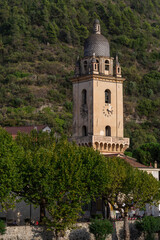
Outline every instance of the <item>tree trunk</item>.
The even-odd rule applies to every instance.
[[[160,238],[159,237],[159,233],[155,233],[155,240],[159,240]]]
[[[58,240],[59,240],[59,233],[56,229],[55,231],[55,239]]]
[[[42,222],[45,216],[45,199],[42,199],[42,200],[40,204],[40,222]]]
[[[128,212],[127,210],[124,214],[124,240],[130,240],[130,232],[129,227],[128,216]]]

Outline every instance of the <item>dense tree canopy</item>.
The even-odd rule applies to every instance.
[[[22,151],[23,153],[23,149],[22,149],[15,144],[12,138],[4,129],[0,128],[0,202],[3,208],[7,208],[13,205],[14,204],[15,196],[12,192],[16,189],[20,189],[21,186],[19,180],[18,170],[16,166],[16,162],[15,160],[21,161],[23,156]]]
[[[27,202],[33,203],[36,207],[40,205],[41,215],[41,221],[44,220],[45,214],[45,208],[52,218],[46,219],[46,223],[49,229],[56,229],[57,232],[64,229],[74,223],[79,217],[80,212],[82,212],[82,206],[101,194],[104,187],[104,179],[106,178],[105,167],[105,159],[101,156],[99,152],[95,152],[92,148],[80,147],[69,142],[65,139],[59,139],[58,142],[51,140],[51,136],[45,133],[36,134],[34,131],[30,136],[21,133],[17,138],[17,143],[22,146],[24,141],[24,155],[22,159],[16,161],[19,172],[21,184],[21,189],[15,193]]]
[[[160,144],[156,143],[147,143],[149,144],[144,144],[140,146],[135,150],[133,152],[133,156],[140,162],[145,165],[147,165],[149,166],[151,163],[153,167],[156,161],[157,162],[159,167],[160,165]]]
[[[125,236],[125,240],[129,240],[130,238],[128,220],[128,211],[134,206],[137,208],[145,207],[145,204],[148,203],[152,205],[158,203],[160,196],[159,183],[152,175],[132,167],[122,159],[118,158],[108,158],[106,164],[106,169],[107,179],[105,191],[103,195],[106,200],[111,204],[114,209],[120,211],[122,215],[124,215]]]
[[[29,203],[33,203],[36,206],[40,206],[40,219],[46,223],[49,230],[54,230],[58,240],[58,233],[75,223],[80,216],[83,205],[97,198],[102,197],[111,204],[114,209],[119,211],[124,215],[125,229],[125,240],[129,240],[128,215],[129,209],[133,206],[137,208],[144,207],[146,203],[155,204],[160,200],[159,183],[151,174],[133,168],[121,158],[106,158],[92,148],[81,147],[69,142],[64,138],[59,138],[55,139],[55,134],[49,134],[44,132],[38,133],[34,131],[29,135],[19,133],[15,141],[4,129],[0,128],[0,154],[1,158],[0,165],[0,202],[4,208],[11,205],[17,196]],[[50,217],[44,213],[46,209]],[[156,148],[156,145],[151,146]]]

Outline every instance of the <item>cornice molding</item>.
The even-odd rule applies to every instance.
[[[72,83],[75,83],[89,81],[95,81],[93,80],[103,81],[118,82],[122,82],[122,84],[125,80],[125,78],[112,76],[107,75],[109,76],[103,75],[91,74],[89,75],[82,76],[76,77],[75,77],[71,79]]]

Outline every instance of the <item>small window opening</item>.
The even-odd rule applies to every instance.
[[[105,90],[105,103],[111,103],[111,93],[109,89]]]
[[[109,71],[109,61],[107,59],[105,62],[105,70],[108,71]]]
[[[105,131],[105,135],[107,136],[111,136],[111,127],[110,126],[106,126]]]
[[[87,92],[84,88],[82,91],[82,105],[86,104],[87,102]]]
[[[97,65],[97,69],[99,72],[99,62],[100,61],[96,60]]]
[[[120,73],[120,68],[118,66],[118,73]]]
[[[86,126],[83,126],[82,129],[82,136],[87,136],[87,130]]]
[[[87,61],[84,61],[84,69],[86,73],[87,70]]]

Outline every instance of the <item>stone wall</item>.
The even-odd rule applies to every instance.
[[[46,230],[41,227],[35,226],[10,226],[12,227],[7,227],[6,235],[0,236],[0,239],[5,240],[55,240],[55,239],[52,233],[44,231]],[[88,228],[88,223],[79,223],[75,226],[78,228],[71,231],[66,231],[66,235],[65,236],[60,238],[60,240],[88,240],[94,240],[94,239],[93,235],[89,233]],[[124,222],[120,221],[114,224],[114,231],[113,235],[108,237],[106,240],[124,240],[123,231],[123,223]],[[131,240],[144,240],[144,237],[139,234],[135,227],[134,221],[130,221]]]

